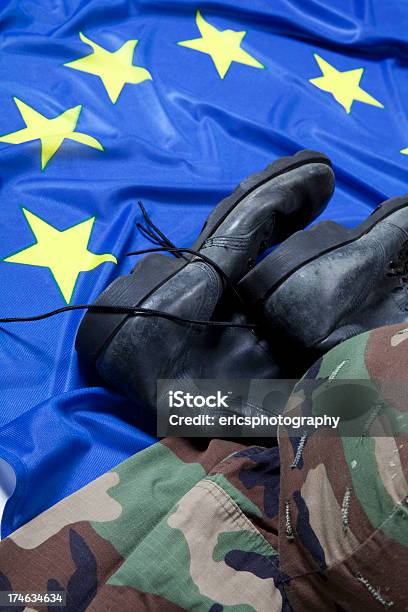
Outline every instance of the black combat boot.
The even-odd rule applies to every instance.
[[[333,191],[334,179],[329,160],[322,154],[304,150],[293,157],[280,159],[265,170],[248,178],[212,212],[192,249],[198,253],[179,260],[156,254],[141,259],[130,275],[116,279],[97,299],[95,305],[138,307],[167,313],[173,320],[158,317],[88,311],[77,334],[76,348],[81,358],[95,366],[104,380],[132,398],[154,409],[156,404],[156,383],[158,379],[237,378],[265,378],[277,376],[280,370],[266,343],[251,330],[201,325],[181,321],[223,319],[237,325],[245,324],[247,320],[239,304],[233,301],[231,286],[239,281],[253,264],[260,250],[269,247],[316,217],[325,206]]]
[[[323,353],[344,340],[365,331],[386,325],[408,322],[408,195],[383,202],[361,225],[352,230],[331,221],[319,222],[312,229],[295,233],[263,260],[240,281],[238,288],[246,303],[251,304],[270,334],[287,342],[290,338],[294,345],[310,351],[309,362],[319,353]]]

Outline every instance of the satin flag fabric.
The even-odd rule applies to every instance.
[[[154,222],[179,246],[191,245],[210,209],[244,177],[278,157],[306,147],[326,152],[334,162],[337,181],[336,195],[321,218],[330,218],[352,227],[366,217],[381,200],[406,192],[408,135],[407,56],[406,29],[408,6],[404,0],[313,0],[250,0],[208,1],[199,6],[194,0],[37,0],[4,0],[0,9],[0,153],[1,175],[0,224],[0,316],[26,316],[63,306],[91,302],[116,275],[127,273],[134,264],[125,253],[148,245],[135,229],[140,217],[137,201],[142,200]],[[107,389],[79,364],[73,346],[81,314],[77,312],[34,323],[19,323],[0,326],[0,457],[10,463],[16,472],[17,487],[5,507],[2,523],[3,537],[33,517],[153,441],[143,430],[143,410]]]

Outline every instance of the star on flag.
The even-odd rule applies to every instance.
[[[309,79],[311,83],[320,89],[331,94],[340,105],[345,109],[347,113],[350,113],[353,102],[357,101],[380,108],[384,108],[383,104],[377,100],[366,91],[359,86],[364,72],[364,68],[359,68],[351,70],[339,71],[322,57],[315,53],[314,56],[322,73],[320,77]]]
[[[37,242],[2,260],[5,262],[47,268],[52,274],[67,304],[69,304],[80,273],[90,271],[105,262],[117,263],[116,257],[110,253],[102,254],[96,254],[88,250],[88,245],[94,224],[95,217],[86,220],[64,230],[59,230],[28,210],[23,208],[23,212]]]
[[[41,140],[41,169],[44,170],[49,161],[55,154],[61,146],[65,138],[69,139],[96,149],[103,151],[101,143],[95,138],[87,134],[75,131],[78,120],[82,107],[81,105],[70,108],[59,115],[51,119],[46,117],[27,104],[15,97],[13,98],[27,127],[10,133],[0,136],[0,142],[12,144],[20,144],[36,140]]]
[[[94,49],[92,53],[76,60],[64,64],[64,66],[93,75],[98,76],[101,80],[113,105],[117,102],[120,94],[127,83],[132,84],[139,84],[146,80],[152,80],[152,76],[148,70],[142,67],[133,65],[133,58],[135,49],[139,40],[129,40],[122,45],[118,50],[111,52],[93,41],[80,32],[80,40]]]
[[[178,44],[185,47],[210,55],[221,79],[224,79],[232,63],[236,62],[257,68],[265,68],[261,63],[240,46],[246,34],[246,31],[237,31],[229,29],[224,30],[220,30],[206,21],[198,9],[196,16],[196,22],[202,37],[180,42]]]

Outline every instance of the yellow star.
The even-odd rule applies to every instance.
[[[6,262],[49,268],[66,302],[70,302],[80,272],[90,271],[106,261],[117,263],[116,258],[111,254],[104,254],[98,255],[91,252],[87,248],[95,220],[94,217],[61,231],[50,225],[26,209],[22,209],[27,221],[36,239],[36,243],[2,260]]]
[[[400,153],[407,155],[408,155],[408,148],[405,148],[401,150]]]
[[[227,73],[233,61],[250,66],[258,68],[265,68],[262,64],[248,53],[240,47],[246,32],[244,31],[239,32],[228,29],[226,30],[219,30],[205,20],[198,9],[196,16],[196,22],[202,36],[200,38],[179,42],[178,44],[210,55],[222,80]]]
[[[153,80],[150,72],[146,69],[132,64],[133,60],[134,50],[139,40],[130,40],[126,42],[115,52],[110,52],[97,44],[80,32],[79,34],[81,41],[92,47],[93,51],[91,54],[65,64],[65,66],[81,71],[89,73],[97,76],[102,80],[111,101],[115,104],[118,99],[121,92],[126,83],[138,84],[146,80]]]
[[[53,119],[49,119],[32,108],[14,96],[15,102],[26,125],[26,127],[14,132],[0,136],[0,142],[12,144],[19,144],[39,139],[41,142],[42,147],[41,168],[44,169],[49,161],[57,151],[63,142],[65,138],[81,143],[99,150],[104,150],[99,141],[90,135],[75,131],[76,126],[82,106],[78,105],[67,110]]]
[[[364,70],[363,68],[345,71],[338,70],[317,54],[313,54],[322,72],[323,76],[315,78],[309,80],[312,84],[322,90],[332,94],[338,103],[343,106],[347,113],[350,113],[352,104],[355,100],[364,103],[378,107],[385,108],[382,104],[359,86]]]

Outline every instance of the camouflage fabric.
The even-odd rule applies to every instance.
[[[381,436],[380,415],[375,412],[364,437],[326,437],[316,434],[291,439],[281,430],[278,447],[246,446],[238,441],[167,439],[138,454],[25,525],[0,544],[0,590],[26,591],[67,590],[67,608],[49,608],[57,611],[80,612],[176,611],[181,610],[220,612],[348,610],[408,610],[408,486],[408,446],[405,434],[398,432],[392,436]],[[380,392],[398,417],[406,412],[406,399],[394,392],[393,380],[402,379],[408,370],[408,330],[401,325],[378,329],[343,342],[315,364],[294,391],[286,409],[287,414],[315,411],[321,381],[375,380]],[[305,381],[315,381],[311,392]]]

